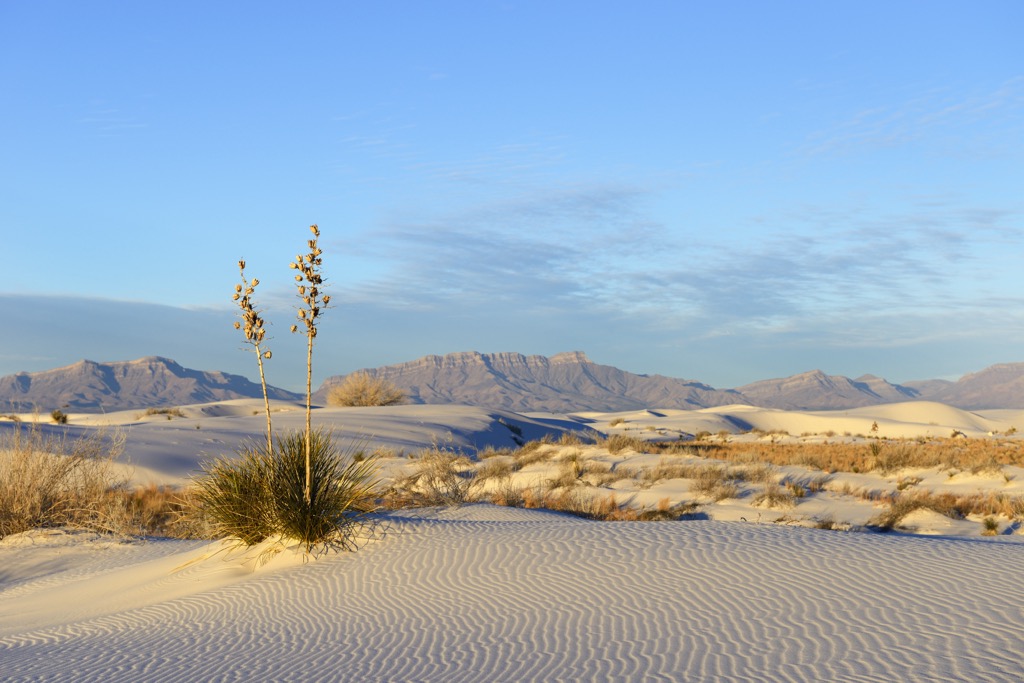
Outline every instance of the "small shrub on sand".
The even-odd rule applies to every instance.
[[[754,497],[752,503],[755,507],[776,508],[789,508],[794,506],[796,501],[792,491],[785,489],[774,483],[767,483],[759,494]]]
[[[67,424],[68,420],[68,415],[59,409],[54,409],[51,413],[51,418],[55,424]]]
[[[514,456],[514,469],[518,471],[530,465],[550,460],[555,454],[558,449],[552,445],[551,439],[547,438],[539,440],[531,441],[523,445]]]
[[[631,450],[637,453],[651,453],[657,451],[657,446],[646,440],[621,434],[613,434],[603,444],[610,454],[617,455],[627,450]]]
[[[727,469],[719,466],[708,466],[700,469],[695,475],[691,490],[695,494],[708,497],[715,502],[731,498],[736,498],[739,494],[739,486],[731,480]]]
[[[178,417],[182,418],[186,415],[178,408],[148,408],[140,417],[160,415],[166,416],[166,420],[170,420],[174,417]]]
[[[887,531],[898,527],[905,517],[916,510],[923,509],[931,510],[939,514],[955,519],[961,519],[965,516],[966,511],[963,506],[964,501],[949,493],[935,494],[928,491],[916,491],[887,496],[890,507],[867,522],[867,526],[878,530]]]
[[[126,483],[115,472],[114,461],[124,449],[124,435],[119,433],[110,438],[101,432],[75,440],[70,440],[63,436],[47,436],[39,426],[28,429],[16,428],[0,438],[0,537],[40,527],[75,526],[103,532],[128,533],[118,522],[122,519],[117,499],[110,493]]]
[[[366,372],[356,372],[347,376],[340,384],[336,385],[329,390],[327,401],[329,405],[346,407],[369,406],[386,406],[402,404],[406,399],[405,393],[392,383],[382,378],[375,377]]]
[[[475,478],[481,482],[491,479],[500,479],[508,477],[513,473],[514,467],[511,458],[493,456],[479,463],[476,469]]]
[[[454,451],[438,447],[435,447],[423,453],[419,459],[415,471],[398,486],[420,504],[457,506],[469,501],[471,491],[478,482],[472,463],[467,457]]]

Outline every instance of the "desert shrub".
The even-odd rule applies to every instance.
[[[422,504],[456,506],[469,501],[471,491],[478,482],[471,461],[465,456],[454,451],[438,447],[433,447],[423,453],[419,459],[415,471],[400,485]]]
[[[67,424],[68,420],[68,415],[59,409],[54,409],[51,413],[51,418],[55,423],[60,424]]]
[[[366,406],[388,406],[404,403],[406,398],[405,393],[392,383],[382,378],[375,377],[366,372],[355,372],[347,376],[341,383],[336,385],[329,390],[327,398],[328,404],[335,406],[349,407]]]
[[[513,463],[511,458],[503,457],[496,457],[492,456],[481,463],[476,469],[475,478],[480,481],[485,481],[489,479],[497,479],[509,477],[514,471]]]
[[[562,461],[555,476],[546,480],[546,486],[552,490],[562,488],[569,488],[574,487],[579,480],[583,472],[583,465],[577,460],[568,459]]]
[[[314,430],[309,437],[309,495],[307,501],[306,432],[292,432],[276,438],[273,452],[268,453],[264,444],[254,442],[243,445],[236,458],[222,458],[203,465],[203,473],[196,483],[196,503],[193,513],[205,519],[217,535],[233,537],[246,545],[254,545],[276,535],[300,542],[308,553],[316,546],[353,548],[363,517],[372,510],[376,483],[373,479],[375,464],[372,458],[357,461],[351,455],[338,450],[330,434],[321,430]]]
[[[691,492],[708,497],[716,502],[730,498],[736,498],[739,494],[739,487],[729,476],[728,470],[723,467],[712,466],[700,468],[694,476],[694,481],[691,487]]]
[[[126,487],[112,492],[120,501],[120,507],[124,519],[123,526],[132,530],[133,535],[156,536],[184,539],[191,538],[213,538],[211,530],[203,525],[196,523],[186,514],[191,505],[192,491],[152,484],[145,487]]]
[[[27,431],[18,427],[0,437],[0,537],[41,527],[76,526],[104,532],[126,533],[119,523],[118,502],[111,492],[126,483],[115,471],[114,461],[124,449],[124,434],[119,432],[109,438],[101,431],[72,441],[65,436],[48,436],[36,425]]]
[[[178,408],[154,408],[150,407],[140,417],[159,415],[165,415],[168,420],[172,419],[174,417],[185,417],[185,414]]]
[[[509,507],[524,507],[524,487],[514,484],[510,478],[505,478],[489,493],[489,499],[492,504]]]
[[[544,462],[552,458],[557,449],[552,446],[552,441],[549,435],[545,435],[542,439],[528,442],[521,447],[515,455],[513,466],[517,471],[535,463]]]
[[[970,499],[949,493],[933,493],[929,491],[915,491],[887,496],[889,504],[888,508],[867,522],[867,527],[882,530],[890,530],[897,527],[904,518],[910,513],[920,509],[926,509],[954,519],[963,519],[971,510]]]
[[[657,446],[655,446],[649,441],[635,437],[631,437],[621,434],[614,434],[607,439],[603,444],[608,451],[614,455],[618,454],[626,450],[632,450],[637,453],[651,453],[657,451]]]
[[[765,484],[763,490],[753,498],[752,505],[756,507],[777,508],[787,508],[795,506],[795,497],[790,490],[782,488],[778,484],[769,482]]]

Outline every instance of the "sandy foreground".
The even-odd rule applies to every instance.
[[[594,522],[556,513],[479,504],[388,513],[380,518],[379,533],[358,552],[306,558],[289,549],[232,551],[218,542],[159,540],[124,542],[66,529],[32,532],[0,540],[0,679],[15,681],[330,681],[573,681],[577,680],[1020,681],[1024,675],[1019,646],[1024,639],[1024,538],[1011,526],[995,537],[981,537],[980,520],[945,520],[924,514],[914,535],[825,531],[780,522],[818,514],[817,506],[855,521],[872,513],[872,503],[825,492],[789,511],[755,509],[741,499],[707,507],[703,519],[669,522]],[[526,416],[454,405],[318,411],[317,421],[369,448],[392,449],[384,470],[399,471],[417,449],[437,442],[468,451],[569,430],[647,434],[654,438],[726,430],[735,439],[858,439],[872,428],[889,437],[1005,434],[1024,422],[1024,410],[969,413],[937,404],[902,404],[832,413],[791,413],[734,406],[709,410]],[[123,414],[72,417],[70,429],[85,432],[101,424],[128,428],[127,457],[139,483],[184,482],[201,459],[231,452],[241,438],[258,436],[264,422],[250,401],[182,407],[182,416]],[[1002,475],[934,473],[937,485],[1020,494],[1022,475],[1007,467]],[[687,482],[674,480],[618,494],[637,503],[687,496]],[[298,427],[304,418],[298,407],[281,403],[275,416],[279,428]],[[518,475],[543,480],[557,464],[541,464]],[[907,474],[869,475],[882,487]],[[616,455],[631,465],[656,456]]]

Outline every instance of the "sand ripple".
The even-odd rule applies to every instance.
[[[1019,681],[1024,673],[1017,647],[1024,638],[1024,595],[1019,582],[1024,546],[997,542],[857,534],[708,521],[669,523],[594,523],[548,514],[474,506],[421,518],[397,517],[388,538],[353,555],[332,556],[300,567],[249,574],[244,580],[204,588],[199,576],[196,592],[104,614],[39,628],[0,630],[0,659],[5,680],[297,681],[320,680],[385,681],[731,680],[838,681],[944,680]]]

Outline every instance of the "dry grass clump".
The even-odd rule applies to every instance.
[[[550,461],[559,450],[552,442],[549,437],[541,440],[531,441],[523,445],[518,451],[514,457],[514,467],[517,471],[533,464]]]
[[[770,482],[765,484],[761,492],[756,495],[752,501],[752,505],[756,507],[775,508],[792,508],[796,503],[796,497],[791,489],[781,487],[779,484]]]
[[[116,497],[110,492],[125,485],[125,480],[116,474],[114,462],[124,448],[124,433],[117,433],[109,438],[101,431],[72,441],[64,435],[46,435],[38,425],[26,430],[18,427],[0,436],[0,537],[42,527],[74,526],[104,532],[127,533],[121,523],[123,516]]]
[[[694,494],[707,497],[714,502],[738,497],[740,490],[738,485],[730,476],[730,470],[722,466],[708,466],[700,469],[693,478],[694,481],[690,489]]]
[[[142,417],[158,415],[165,415],[168,420],[170,420],[174,417],[178,417],[183,418],[185,415],[180,408],[149,408],[138,417]]]
[[[465,456],[454,451],[438,447],[434,447],[422,453],[419,458],[414,472],[396,486],[399,497],[403,496],[410,502],[420,505],[440,505],[457,506],[469,501],[471,492],[479,483],[472,461]]]
[[[708,445],[705,451],[699,453],[692,442],[661,444],[654,444],[665,452],[686,452],[729,462],[744,463],[757,462],[780,466],[799,465],[832,473],[839,472],[864,473],[874,471],[886,474],[909,468],[930,468],[935,467],[965,471],[998,473],[1001,467],[1007,465],[1024,466],[1024,442],[990,438],[980,439],[942,438],[929,440],[924,439],[874,440],[867,444],[862,442],[838,443],[800,443],[732,442]]]
[[[349,374],[341,383],[334,386],[328,392],[327,401],[329,405],[345,407],[378,406],[388,406],[401,404],[405,402],[406,396],[404,392],[392,383],[383,378],[375,377],[368,372],[360,371]]]
[[[1017,519],[1024,515],[1024,498],[1017,496],[1009,496],[996,492],[981,493],[973,495],[959,495],[947,492],[934,492],[926,490],[916,490],[896,493],[862,492],[860,497],[889,504],[887,509],[877,515],[868,522],[868,527],[883,530],[897,529],[904,517],[918,509],[926,509],[954,519],[963,519],[970,515],[989,517],[1003,517],[1009,519]]]
[[[492,456],[486,459],[481,459],[480,463],[475,470],[475,478],[481,482],[493,479],[500,479],[509,477],[515,471],[513,458]]]
[[[631,450],[637,453],[652,453],[657,452],[658,448],[653,442],[640,438],[627,436],[622,434],[615,434],[608,437],[601,445],[614,455],[618,455],[624,451]]]
[[[645,521],[680,520],[693,515],[697,505],[689,503],[672,504],[668,498],[662,498],[654,508],[637,508],[625,503],[620,503],[614,494],[602,495],[579,489],[567,489],[543,491],[535,488],[521,489],[522,507],[533,509],[543,509],[570,514],[595,521]]]
[[[115,509],[119,512],[121,519],[118,525],[132,535],[145,536],[154,536],[183,539],[201,538],[210,539],[215,537],[214,531],[202,520],[190,516],[189,512],[194,506],[194,492],[188,489],[183,490],[171,487],[152,484],[145,487],[114,489],[108,493],[116,500]]]

